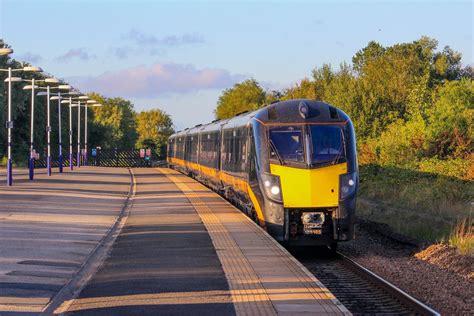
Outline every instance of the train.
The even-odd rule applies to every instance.
[[[170,136],[167,145],[167,162],[170,167],[194,178],[218,193],[238,207],[278,241],[289,246],[327,246],[335,250],[338,242],[352,240],[354,236],[354,225],[359,178],[354,127],[348,115],[333,105],[313,100],[295,99],[283,101],[277,101],[251,112],[244,112],[228,119],[219,120],[185,129]]]

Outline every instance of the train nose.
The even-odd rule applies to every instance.
[[[337,207],[339,203],[339,176],[347,171],[347,164],[343,163],[322,168],[312,169],[308,169],[296,168],[271,164],[271,173],[280,177],[281,186],[281,190],[283,198],[284,206],[288,208],[310,208]]]

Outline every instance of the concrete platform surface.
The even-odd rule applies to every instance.
[[[0,315],[21,314],[120,315],[333,315],[350,314],[344,306],[310,273],[269,235],[241,212],[214,192],[194,180],[168,168],[130,170],[124,169],[84,167],[73,171],[47,177],[42,171],[33,182],[28,181],[26,171],[21,171],[16,175],[13,188],[0,185]],[[0,181],[4,181],[4,173],[0,172]]]
[[[130,215],[109,256],[102,267],[76,299],[64,303],[56,312],[77,315],[236,315],[335,315],[348,314],[347,309],[337,301],[331,293],[283,248],[259,227],[242,213],[218,195],[199,183],[170,169],[134,169],[137,187]]]
[[[113,225],[122,209],[130,188],[131,178],[127,169],[80,167],[71,172],[67,170],[62,175],[54,171],[52,176],[48,177],[43,170],[38,170],[34,181],[29,181],[26,169],[15,169],[13,186],[7,188],[4,169],[0,171],[0,315],[4,315],[8,312],[38,313],[44,310],[53,297],[72,279]]]

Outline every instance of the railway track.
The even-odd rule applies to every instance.
[[[322,248],[315,254],[314,248],[310,251],[301,249],[292,251],[298,260],[304,265],[355,315],[379,314],[404,315],[440,315],[439,313],[412,297],[395,286],[349,258],[340,253],[334,253]]]

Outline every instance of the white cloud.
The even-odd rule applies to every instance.
[[[65,79],[70,83],[85,92],[89,92],[93,91],[101,93],[109,97],[115,96],[119,96],[139,98],[150,98],[167,93],[184,93],[208,89],[221,89],[230,87],[237,82],[244,80],[247,77],[240,74],[232,74],[227,70],[215,68],[209,68],[197,69],[192,64],[157,63],[149,66],[142,65],[115,71],[109,71],[94,77],[71,77]]]
[[[194,33],[193,34],[171,35],[160,37],[142,32],[132,28],[129,32],[121,36],[121,40],[125,42],[124,46],[112,47],[110,49],[115,56],[121,59],[129,58],[129,55],[134,55],[140,53],[146,53],[152,55],[160,55],[168,48],[175,47],[204,44],[205,41],[202,35]]]
[[[122,36],[123,39],[132,41],[137,45],[160,46],[175,46],[191,44],[201,44],[205,42],[203,36],[196,34],[171,35],[160,38],[153,35],[142,32],[135,29],[131,29],[128,33]]]
[[[75,48],[71,49],[64,54],[57,57],[56,56],[56,60],[64,62],[67,62],[73,59],[78,59],[84,61],[86,61],[97,58],[95,57],[97,56],[93,54],[89,54],[84,47],[80,47],[82,48]]]

